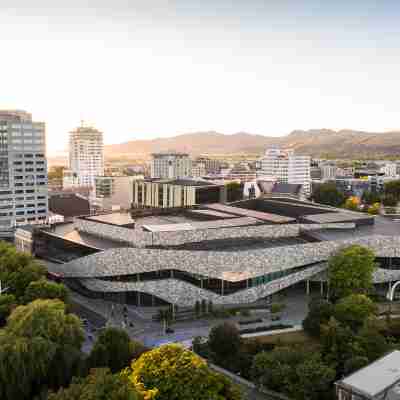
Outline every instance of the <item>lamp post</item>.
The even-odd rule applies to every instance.
[[[0,281],[0,295],[1,295],[6,292],[9,288],[10,287],[7,287],[3,288],[1,279]]]

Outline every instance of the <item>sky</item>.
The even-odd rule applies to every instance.
[[[106,143],[118,143],[135,139],[148,139],[204,130],[215,130],[227,134],[243,131],[274,136],[286,134],[295,129],[331,128],[364,130],[377,132],[400,129],[400,23],[400,2],[385,0],[263,0],[0,0],[0,108],[25,109],[33,114],[34,119],[46,121],[48,150],[50,155],[67,148],[68,132],[85,120],[103,131]]]

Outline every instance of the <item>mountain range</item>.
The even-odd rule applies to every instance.
[[[148,140],[134,140],[124,143],[105,146],[105,153],[107,157],[124,156],[147,156],[154,152],[167,151],[173,150],[186,152],[195,156],[200,154],[221,155],[245,153],[246,154],[262,154],[267,147],[275,145],[294,149],[300,154],[307,154],[317,157],[354,158],[376,158],[400,155],[400,131],[377,133],[349,130],[336,131],[328,129],[296,130],[285,136],[273,137],[242,132],[230,135],[223,134],[213,131],[190,133],[171,137]]]

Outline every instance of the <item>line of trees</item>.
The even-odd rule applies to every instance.
[[[315,298],[310,301],[308,314],[302,323],[309,340],[304,343],[286,344],[275,344],[241,340],[239,332],[234,324],[226,323],[215,327],[211,330],[207,343],[197,338],[194,342],[194,350],[219,365],[252,380],[258,385],[284,394],[294,400],[331,400],[335,398],[333,383],[337,380],[374,361],[393,348],[400,347],[400,321],[388,318],[387,320],[378,318],[378,308],[371,297],[373,290],[373,275],[375,268],[375,254],[370,249],[353,244],[340,250],[330,258],[328,264],[329,298]]]
[[[17,252],[13,246],[0,242],[0,278],[8,288],[6,293],[0,294],[0,312],[2,327],[0,331],[0,399],[9,400],[156,400],[240,400],[240,394],[234,385],[222,376],[211,371],[202,359],[177,345],[165,346],[149,351],[141,343],[131,340],[126,331],[111,327],[104,329],[97,337],[89,354],[82,351],[85,335],[81,320],[70,311],[68,292],[64,285],[46,281],[46,268],[28,254]]]
[[[400,180],[393,180],[395,181],[386,182],[382,192],[365,190],[360,200],[354,196],[347,196],[340,190],[339,190],[334,182],[329,182],[316,186],[311,197],[315,202],[336,207],[344,207],[353,210],[359,210],[361,206],[371,214],[378,214],[381,203],[384,207],[396,207],[400,199]]]

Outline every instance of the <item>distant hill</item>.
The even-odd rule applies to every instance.
[[[277,145],[293,148],[300,153],[309,154],[316,157],[329,155],[336,158],[383,157],[400,155],[400,132],[375,133],[347,130],[336,131],[327,129],[305,131],[297,130],[286,136],[272,137],[241,132],[231,135],[227,135],[212,131],[184,134],[172,137],[147,140],[135,140],[119,144],[105,146],[105,156],[139,156],[148,155],[154,152],[173,150],[189,152],[191,155],[210,154],[262,153],[268,146]]]

